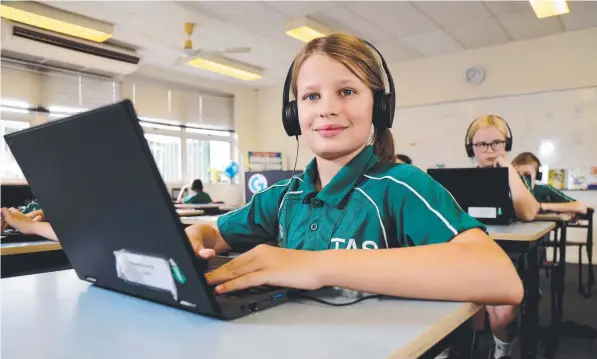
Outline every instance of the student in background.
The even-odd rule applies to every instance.
[[[583,214],[587,214],[587,208],[583,203],[579,202],[556,189],[550,185],[536,184],[536,180],[541,180],[543,175],[541,171],[541,163],[537,157],[531,152],[523,152],[516,157],[512,162],[512,164],[519,174],[523,178],[533,194],[536,200],[539,202],[541,211],[547,211],[564,213]]]
[[[402,154],[398,154],[397,153],[395,162],[398,163],[412,164],[412,161],[410,157],[406,155]]]
[[[195,179],[190,188],[190,193],[183,198],[188,190],[189,191],[188,185],[185,185],[181,190],[178,197],[177,201],[178,203],[193,204],[207,204],[212,203],[212,199],[204,190],[202,181],[199,179]]]
[[[517,217],[524,221],[532,221],[541,207],[520,177],[517,171],[506,159],[506,155],[511,149],[513,140],[511,131],[506,121],[497,115],[485,115],[472,122],[467,131],[465,141],[465,149],[469,158],[474,158],[480,168],[495,167],[503,167],[508,168],[510,189],[512,194],[513,205]],[[495,345],[490,354],[490,358],[510,358],[514,341],[518,334],[517,315],[519,306],[509,305],[487,306],[490,324],[494,337]]]

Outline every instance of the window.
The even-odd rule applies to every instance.
[[[209,173],[209,142],[193,139],[187,139],[186,142],[186,178],[189,182],[195,179],[200,179],[206,183],[210,182]]]
[[[210,167],[218,170],[223,172],[228,165],[230,164],[231,160],[231,145],[229,142],[217,141],[209,141],[209,149]],[[225,175],[221,175],[218,182],[228,182],[231,180]]]
[[[4,135],[19,131],[29,127],[29,123],[21,121],[14,121],[0,120],[1,151],[0,155],[1,159],[1,166],[0,178],[5,179],[25,179],[17,163],[4,139]]]
[[[182,163],[181,152],[182,142],[180,137],[152,134],[147,134],[146,132],[145,136],[157,166],[165,182],[171,182],[180,181],[182,178]]]

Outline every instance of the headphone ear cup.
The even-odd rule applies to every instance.
[[[541,181],[543,177],[543,173],[541,168],[540,166],[536,173],[536,179],[537,181]]]
[[[390,95],[385,93],[384,91],[374,91],[373,116],[373,122],[374,126],[379,127],[391,128],[390,117],[389,107],[390,101]]]
[[[474,157],[474,153],[472,144],[468,143],[470,144],[465,144],[465,148],[467,155],[469,158],[473,158]]]
[[[506,141],[505,148],[506,152],[510,152],[512,149],[512,145],[513,143],[512,138],[507,138]]]
[[[301,135],[301,131],[300,126],[298,115],[298,109],[296,101],[291,101],[283,108],[283,122],[284,128],[288,136],[297,136]]]

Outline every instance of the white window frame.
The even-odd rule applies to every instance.
[[[35,116],[35,112],[6,106],[7,107],[2,106],[0,110],[0,120],[9,122],[13,122],[27,124],[29,128],[34,125]],[[11,182],[9,183],[27,183],[27,182],[24,176],[20,178],[4,177],[4,173],[0,171],[0,180],[3,183]],[[4,140],[2,137],[1,145],[4,146]],[[2,99],[1,102],[6,103],[9,101]],[[2,158],[2,166],[5,165]]]

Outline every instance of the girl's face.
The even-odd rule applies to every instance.
[[[339,158],[361,150],[368,142],[372,126],[372,117],[373,97],[371,89],[366,85],[345,66],[327,56],[320,54],[314,54],[303,63],[297,78],[297,99],[300,127],[308,147],[319,157],[330,160]]]
[[[478,162],[480,167],[492,167],[497,157],[505,157],[507,153],[505,149],[505,143],[506,137],[494,126],[478,129],[472,139],[474,155]]]

